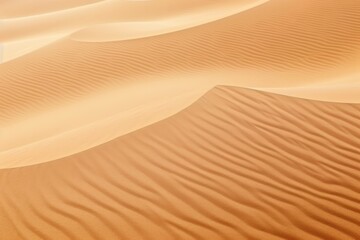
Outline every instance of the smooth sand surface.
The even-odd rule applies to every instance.
[[[87,4],[98,2],[103,0],[50,0],[52,1],[44,0],[33,0],[29,1],[19,0],[2,0],[0,3],[1,12],[0,13],[0,19],[4,19],[24,17],[42,14],[46,14],[54,12],[73,8],[77,7],[81,7]]]
[[[48,37],[20,40],[11,42],[1,43],[3,50],[0,54],[2,59],[1,59],[0,63],[4,63],[23,56],[34,51],[52,43],[58,40],[63,36],[61,35],[49,35]]]
[[[359,216],[360,124],[360,0],[230,0],[222,1],[200,0],[182,0],[120,1],[116,0],[36,1],[15,0],[0,3],[0,239],[122,239],[139,240],[202,239],[206,240],[279,239],[359,239]]]
[[[151,20],[147,19],[147,21],[124,21],[105,24],[101,24],[80,30],[75,33],[71,36],[71,39],[79,41],[90,42],[104,42],[126,40],[149,37],[178,31],[213,22],[253,8],[268,2],[270,0],[241,0],[239,1],[226,1],[220,4],[208,4],[204,6],[196,8],[192,7],[192,11],[180,11],[178,10],[176,14],[163,17],[152,18]],[[159,10],[158,6],[162,5],[161,1],[159,1],[161,4],[149,4],[147,8]],[[178,2],[182,5],[188,1]],[[205,3],[210,1],[201,1]]]
[[[356,104],[329,103],[306,100],[232,87],[217,87],[182,112],[148,127],[91,149],[57,161],[20,168],[0,171],[0,211],[1,239],[132,239],[136,240],[213,239],[358,239],[360,219],[359,191],[360,155],[360,106]]]

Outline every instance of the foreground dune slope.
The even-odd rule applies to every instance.
[[[167,119],[94,148],[56,161],[31,166],[0,171],[0,239],[122,239],[143,240],[202,239],[206,240],[273,239],[359,239],[360,215],[360,121],[360,105],[329,103],[305,100],[238,88],[218,86],[187,109]]]

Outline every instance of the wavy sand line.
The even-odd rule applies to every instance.
[[[359,128],[360,106],[355,104],[337,104],[297,99],[268,93],[229,87],[216,87],[190,107],[175,116],[87,151],[56,161],[38,165],[0,171],[0,209],[1,239],[137,239],[155,240],[188,239],[300,239],[359,239],[360,213],[359,177],[360,167],[360,135]]]
[[[248,11],[232,17],[206,25],[175,33],[142,40],[107,43],[81,43],[69,41],[61,41],[56,44],[0,67],[0,88],[3,93],[0,106],[2,119],[18,115],[28,107],[37,108],[42,104],[47,105],[52,101],[58,102],[81,96],[91,90],[98,90],[101,86],[130,81],[135,77],[150,76],[154,77],[171,72],[180,73],[212,69],[237,69],[240,75],[242,69],[252,69],[268,71],[291,69],[303,70],[321,68],[326,65],[330,76],[336,70],[343,74],[343,64],[354,69],[359,59],[357,54],[359,50],[357,42],[360,32],[359,3],[352,1],[333,1],[325,3],[314,1],[301,3],[302,8],[297,7],[298,2],[285,2],[278,0],[258,7],[253,11]],[[274,84],[274,79],[268,82],[263,78],[258,86],[274,87],[284,85],[302,85],[306,80],[284,83],[283,78]],[[241,83],[238,76],[232,76],[232,81]],[[279,13],[278,9],[287,8],[289,12]],[[270,31],[269,23],[278,26]],[[255,21],[248,21],[255,17],[260,17]],[[286,16],[289,21],[283,21]],[[45,86],[48,91],[42,91]],[[58,71],[63,68],[67,71]],[[309,77],[309,82],[314,80]],[[278,78],[279,74],[273,76]]]
[[[176,95],[171,98],[163,93],[158,92],[158,99],[146,99],[142,104],[136,103],[136,99],[132,98],[119,98],[118,101],[112,101],[113,97],[107,101],[110,106],[112,104],[117,106],[110,115],[105,115],[99,112],[95,113],[100,118],[95,121],[86,125],[80,125],[82,122],[75,126],[64,123],[57,129],[57,134],[47,137],[36,135],[31,127],[35,123],[39,123],[40,120],[34,117],[23,128],[15,127],[8,127],[2,131],[3,136],[9,136],[16,132],[21,132],[25,135],[28,134],[29,138],[4,139],[0,153],[0,168],[10,168],[36,164],[54,160],[80,152],[101,144],[128,133],[155,123],[160,119],[164,119],[178,112],[178,109],[183,109],[190,105],[197,100],[199,95],[205,93],[208,88],[195,90],[190,88],[182,89],[179,87],[177,92],[171,91],[170,93]],[[56,119],[60,122],[61,116],[69,114],[71,112],[76,113],[79,109],[83,109],[83,104],[98,104],[105,100],[102,98],[95,98],[80,104],[76,104],[55,113],[47,112],[45,117]],[[123,101],[132,101],[132,107],[123,106]],[[131,93],[131,89],[124,89],[127,93]],[[83,116],[91,113],[82,112]],[[121,92],[116,95],[118,96],[124,92]]]
[[[250,0],[244,1],[244,0],[235,5],[225,6],[219,10],[219,6],[215,8],[211,7],[200,9],[191,14],[179,14],[155,21],[131,21],[133,22],[124,21],[93,26],[78,31],[69,36],[73,40],[85,42],[105,42],[136,39],[156,36],[179,31],[221,20],[222,19],[252,9],[268,2],[270,0]]]
[[[5,43],[1,44],[3,48],[3,50],[1,54],[0,64],[5,64],[5,63],[23,56],[29,54],[50,44],[55,42],[63,37],[62,33],[59,35],[53,35],[46,37],[45,36],[40,38],[30,39],[21,40],[8,43]]]
[[[77,31],[95,25],[123,21],[127,22],[132,21],[153,21],[161,19],[184,16],[193,17],[194,24],[196,25],[198,21],[203,22],[207,21],[201,18],[209,18],[214,21],[215,16],[213,17],[203,14],[198,18],[199,13],[208,10],[218,9],[210,14],[216,14],[220,18],[227,16],[230,7],[234,13],[242,11],[245,6],[255,6],[262,2],[265,2],[269,0],[227,0],[221,3],[214,2],[206,0],[199,0],[195,3],[189,0],[175,1],[171,3],[166,0],[142,1],[126,1],[108,0],[106,1],[98,1],[91,4],[87,4],[77,7],[51,13],[10,19],[3,19],[0,27],[2,33],[0,36],[0,41],[5,42],[9,42],[35,38],[48,37],[54,34],[65,36]]]
[[[327,101],[331,98],[333,102],[356,103],[358,102],[358,94],[360,91],[360,82],[356,82],[354,83],[345,83],[329,84],[328,86],[320,85],[315,84],[311,86],[298,87],[288,88],[265,88],[259,90],[281,94],[283,95],[297,97],[307,99],[311,99],[323,101]],[[358,79],[360,80],[360,76]]]
[[[1,31],[0,40],[5,43],[5,54],[3,57],[3,63],[12,60],[34,51],[49,44],[50,43],[65,37],[77,31],[81,31],[73,36],[82,40],[92,41],[89,36],[88,32],[94,31],[91,26],[100,24],[109,25],[114,25],[107,22],[114,22],[120,21],[124,23],[116,23],[117,29],[111,27],[111,35],[115,38],[124,34],[129,38],[157,35],[167,32],[176,31],[218,20],[231,15],[238,13],[267,2],[269,0],[240,0],[242,1],[228,0],[221,4],[216,4],[205,0],[199,1],[190,8],[189,1],[175,2],[169,5],[168,1],[158,0],[156,1],[146,1],[141,3],[132,1],[113,1],[99,2],[48,14],[3,20],[0,26]],[[146,19],[148,23],[142,26],[139,21]],[[109,37],[105,31],[102,35]],[[97,30],[94,34],[98,35],[100,34]],[[172,16],[169,12],[174,12]],[[101,25],[101,29],[105,28]],[[146,12],[147,17],[144,16]]]

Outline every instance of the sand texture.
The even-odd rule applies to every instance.
[[[100,239],[111,240],[160,240],[325,239],[343,240],[360,238],[360,1],[356,0],[135,0],[116,0],[2,0],[0,4],[0,240],[74,240]]]
[[[358,239],[360,219],[359,193],[360,155],[360,109],[359,105],[327,103],[290,98],[278,95],[230,87],[217,87],[181,113],[143,129],[80,153],[52,162],[0,172],[1,188],[0,210],[3,214],[0,220],[2,239],[155,239],[159,240],[186,239]]]

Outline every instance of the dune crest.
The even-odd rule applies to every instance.
[[[263,92],[221,86],[214,89],[190,107],[175,116],[87,151],[52,162],[25,167],[0,171],[0,211],[1,239],[134,239],[138,240],[207,239],[358,239],[360,222],[359,190],[360,156],[360,122],[360,105],[328,103],[297,99]]]
[[[0,62],[0,64],[4,64],[5,63],[23,56],[37,50],[42,48],[60,39],[61,39],[62,35],[52,35],[48,37],[37,38],[33,39],[28,39],[10,42],[3,43],[2,46],[3,53],[2,58],[2,62]]]

